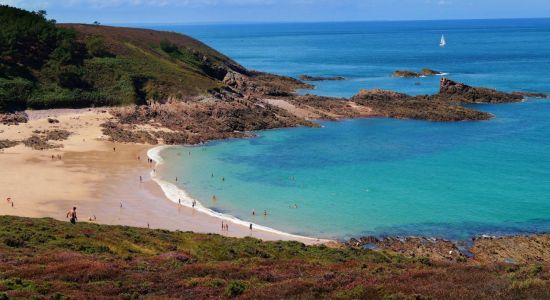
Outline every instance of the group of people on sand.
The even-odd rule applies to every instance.
[[[228,232],[229,230],[229,224],[226,222],[222,221],[221,227],[222,225],[222,231],[224,231]]]
[[[60,154],[54,155],[52,153],[51,158],[51,160],[62,160],[62,156]]]

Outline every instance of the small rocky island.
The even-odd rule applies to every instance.
[[[307,81],[342,81],[347,79],[345,78],[340,76],[332,77],[324,77],[314,76],[304,75],[300,75],[299,78],[300,80]]]
[[[443,75],[443,73],[441,72],[425,68],[420,71],[421,72],[417,72],[406,70],[397,70],[392,73],[392,77],[409,78],[415,78],[433,76],[439,75]]]

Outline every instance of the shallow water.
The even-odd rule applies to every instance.
[[[180,147],[163,150],[162,155],[167,162],[163,175],[169,181],[178,176],[178,185],[209,208],[288,232],[328,238],[343,238],[368,234],[419,234],[464,240],[473,234],[494,234],[550,231],[550,100],[529,100],[523,103],[500,105],[479,105],[475,107],[492,113],[497,117],[491,121],[444,123],[376,118],[321,123],[322,129],[300,128],[260,132],[258,138],[217,142],[202,147]],[[351,96],[361,88],[386,88],[414,94],[436,92],[439,78],[401,79],[388,77],[393,70],[431,68],[450,73],[449,77],[471,84],[487,86],[509,91],[516,90],[550,92],[547,71],[550,67],[550,20],[487,21],[306,24],[172,26],[168,29],[188,33],[206,42],[247,67],[287,75],[346,76],[348,81],[318,83],[317,94]],[[444,32],[449,45],[445,50],[438,47],[439,37]]]

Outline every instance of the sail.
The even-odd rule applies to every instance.
[[[444,35],[442,35],[440,43],[440,47],[445,47],[446,45],[446,41]]]

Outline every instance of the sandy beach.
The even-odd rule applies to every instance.
[[[88,221],[95,216],[96,222],[101,224],[122,225],[197,232],[202,233],[217,233],[235,237],[253,237],[265,240],[296,240],[309,244],[327,242],[310,238],[293,236],[257,229],[251,230],[247,227],[233,222],[229,223],[229,232],[221,231],[221,219],[175,203],[167,199],[158,184],[151,180],[150,174],[154,164],[148,163],[147,152],[153,146],[134,144],[122,144],[110,142],[102,133],[100,125],[112,117],[105,109],[93,109],[71,110],[64,110],[29,111],[29,123],[14,126],[0,125],[0,139],[21,140],[32,136],[34,130],[66,130],[72,133],[66,141],[52,143],[64,144],[62,148],[43,150],[34,150],[21,144],[0,151],[0,198],[0,214],[30,217],[50,217],[61,220],[66,220],[66,213],[71,207],[76,206],[80,221]],[[49,123],[47,118],[56,118],[60,123]],[[13,206],[5,200],[11,197]],[[142,176],[143,182],[138,179]]]

